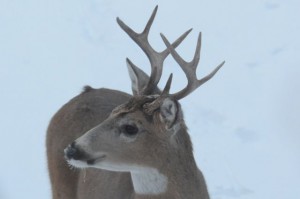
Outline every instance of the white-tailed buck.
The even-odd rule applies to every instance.
[[[120,26],[141,48],[150,60],[152,70],[149,76],[127,59],[127,63],[132,85],[133,96],[120,91],[107,89],[94,89],[90,87],[85,87],[84,91],[66,104],[58,111],[52,119],[47,131],[47,149],[48,163],[52,188],[53,199],[153,199],[157,198],[170,199],[208,199],[209,197],[204,178],[197,166],[194,159],[191,141],[187,131],[179,101],[185,97],[211,78],[220,69],[224,62],[208,75],[198,81],[196,74],[196,69],[200,56],[201,34],[199,34],[195,55],[191,62],[184,61],[177,53],[175,49],[184,39],[191,30],[187,31],[172,44],[162,35],[161,36],[166,46],[165,50],[159,53],[152,48],[148,40],[149,31],[157,11],[156,7],[143,32],[138,34],[118,18],[117,21]],[[171,74],[162,92],[157,86],[162,74],[163,62],[170,53],[185,73],[188,80],[187,86],[179,92],[173,94],[169,94],[172,78]],[[70,169],[70,165],[74,167],[83,169]]]

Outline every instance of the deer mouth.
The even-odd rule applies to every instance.
[[[93,165],[103,160],[106,156],[107,155],[102,155],[96,158],[89,159],[86,161],[87,165]]]
[[[83,159],[79,160],[71,159],[67,160],[68,164],[72,167],[82,169],[90,167],[94,167],[94,165],[100,162],[104,159],[105,159],[105,157],[107,156],[104,155],[100,156],[96,158],[85,159],[85,160]]]
[[[65,158],[67,160],[68,164],[77,168],[86,168],[92,166],[97,163],[103,160],[106,156],[107,155],[103,154],[92,155],[83,150],[74,143],[76,142],[74,142],[71,144],[64,150]]]

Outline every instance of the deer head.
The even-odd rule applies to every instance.
[[[161,52],[155,51],[149,43],[148,38],[149,32],[157,11],[157,6],[153,12],[145,28],[141,34],[134,31],[118,18],[117,21],[120,26],[140,47],[145,53],[149,59],[151,66],[151,72],[150,77],[127,58],[127,64],[132,85],[133,96],[128,102],[114,109],[106,120],[87,132],[76,140],[65,149],[65,156],[67,160],[72,166],[85,168],[91,167],[115,171],[121,171],[134,172],[144,168],[153,168],[157,169],[162,166],[168,161],[172,161],[173,154],[187,154],[192,156],[192,147],[186,129],[181,108],[178,101],[184,98],[215,75],[218,70],[223,66],[224,62],[219,65],[208,75],[198,80],[196,76],[196,68],[200,59],[201,34],[199,34],[197,45],[194,57],[191,62],[187,62],[180,57],[175,49],[185,38],[191,31],[190,29],[171,44],[162,33],[161,36],[166,46],[165,50]],[[172,80],[172,73],[170,76],[164,89],[160,91],[157,86],[162,74],[164,60],[170,53],[182,69],[188,80],[187,86],[180,91],[173,94],[169,93]]]

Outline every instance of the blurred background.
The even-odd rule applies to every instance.
[[[162,31],[172,42],[190,27],[194,30],[177,50],[187,61],[192,58],[195,48],[198,32],[202,31],[202,47],[201,60],[197,71],[198,77],[204,76],[225,59],[226,63],[215,77],[181,102],[194,146],[194,152],[199,167],[204,173],[212,199],[283,199],[300,199],[300,125],[299,119],[300,109],[300,38],[300,0],[254,0],[250,1],[228,0],[187,0],[183,1],[133,0],[129,1],[115,0],[88,0],[82,1],[60,0],[0,0],[0,87],[2,107],[0,113],[1,135],[0,154],[0,199],[18,199],[51,198],[51,192],[47,169],[45,139],[47,126],[54,113],[64,104],[79,93],[84,85],[90,85],[95,88],[106,87],[131,93],[131,87],[124,58],[128,57],[146,72],[150,72],[150,66],[146,57],[136,44],[119,28],[115,20],[117,15],[135,30],[141,31],[155,6],[160,5],[150,35],[150,42],[158,51],[165,48],[159,35]],[[186,85],[186,79],[178,65],[169,57],[165,63],[164,74],[160,85],[164,85],[169,74],[174,72],[173,93]]]

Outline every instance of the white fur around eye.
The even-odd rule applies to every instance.
[[[120,139],[125,142],[131,142],[135,141],[138,135],[134,136],[127,136],[123,133],[120,134]]]

